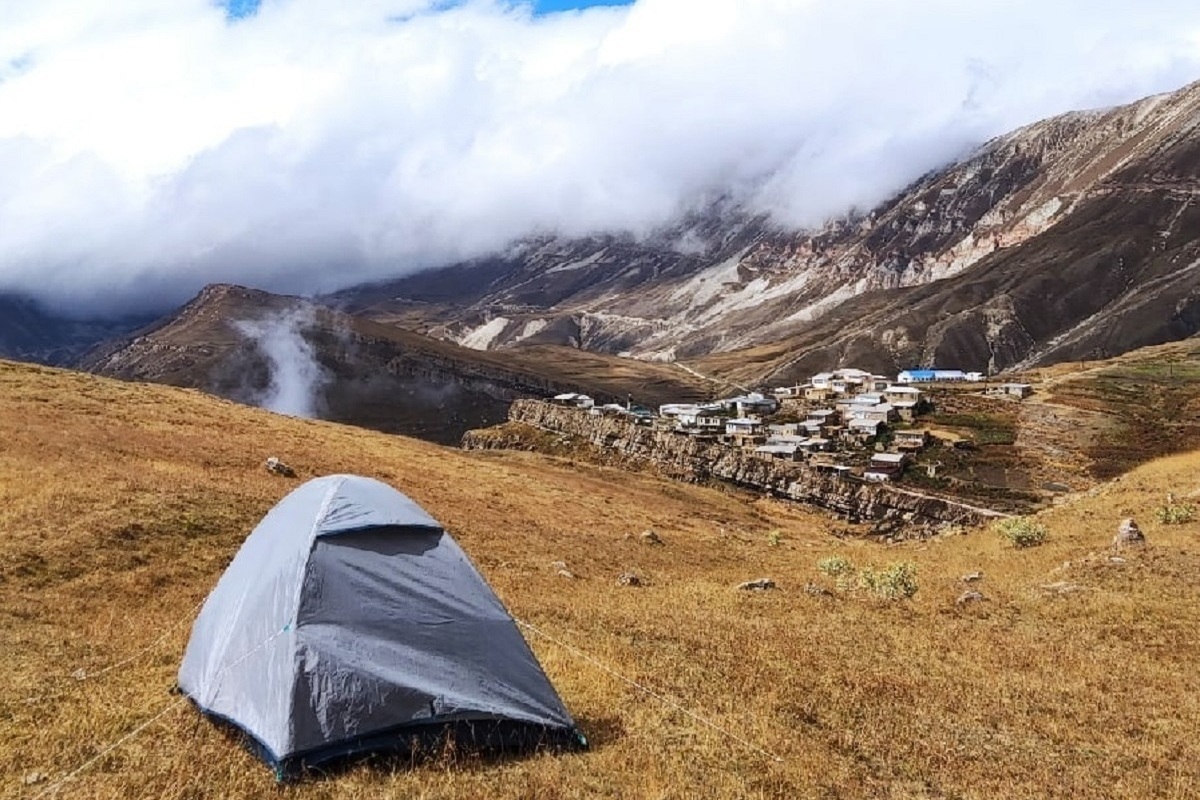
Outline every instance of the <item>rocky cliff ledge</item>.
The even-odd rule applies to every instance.
[[[850,520],[888,523],[884,529],[899,529],[905,522],[913,527],[904,533],[910,535],[944,523],[976,525],[1002,514],[945,498],[919,493],[886,484],[864,482],[856,477],[839,477],[814,470],[802,464],[765,459],[743,450],[630,422],[618,416],[594,415],[586,411],[532,400],[517,400],[509,410],[510,422],[584,441],[599,452],[607,463],[634,469],[652,469],[666,477],[693,483],[706,483],[715,480],[824,508]],[[506,431],[492,429],[467,432],[462,441],[463,449],[537,449],[535,442],[514,426]]]

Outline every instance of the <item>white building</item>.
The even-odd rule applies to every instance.
[[[755,436],[761,434],[763,429],[763,425],[761,420],[757,418],[743,417],[739,418],[726,420],[725,425],[725,431],[728,436]]]
[[[595,404],[593,398],[585,394],[575,393],[564,393],[553,396],[552,400],[555,404],[571,406],[584,409],[591,409]]]

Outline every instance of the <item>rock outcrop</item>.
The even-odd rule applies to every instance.
[[[1121,522],[1115,535],[1112,544],[1113,549],[1120,549],[1145,545],[1146,539],[1142,531],[1133,518],[1127,518]]]

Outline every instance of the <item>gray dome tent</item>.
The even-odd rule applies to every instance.
[[[484,748],[537,745],[580,746],[586,743],[507,611],[449,534],[413,501],[380,481],[339,474],[309,481],[292,492],[270,511],[248,537],[206,601],[194,625],[178,676],[179,688],[205,712],[234,724],[253,738],[259,752],[281,778],[336,757],[357,753],[407,748],[415,741],[434,742],[451,728],[456,738]]]

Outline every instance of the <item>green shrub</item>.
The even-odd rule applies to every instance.
[[[896,562],[879,571],[869,567],[863,568],[859,574],[859,586],[882,599],[895,600],[911,598],[919,590],[916,578],[916,566],[909,562]]]
[[[996,522],[993,528],[1017,548],[1025,548],[1040,545],[1046,540],[1047,530],[1044,525],[1029,517],[1015,517]]]
[[[781,532],[777,530],[769,531],[767,538],[769,546],[779,546],[782,540],[782,536]]]
[[[1156,509],[1155,515],[1160,523],[1171,525],[1188,523],[1195,519],[1196,513],[1195,506],[1185,503],[1179,503],[1169,502],[1169,503]]]
[[[837,588],[842,591],[848,591],[854,588],[855,583],[856,567],[847,559],[838,555],[824,557],[817,563],[818,570],[824,574],[835,579]]]
[[[834,555],[823,558],[818,562],[817,567],[819,571],[828,576],[836,578],[855,573],[854,565],[847,559],[841,556]]]

